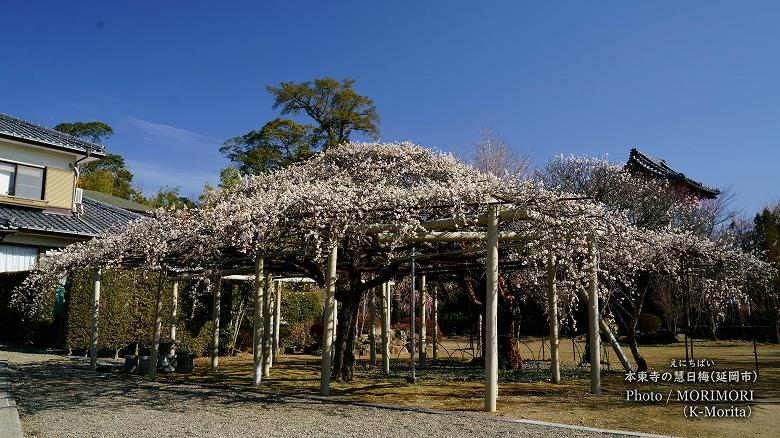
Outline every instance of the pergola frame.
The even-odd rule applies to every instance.
[[[498,343],[497,316],[499,261],[499,242],[535,240],[539,236],[533,233],[503,232],[499,231],[501,223],[517,221],[528,221],[554,227],[555,222],[552,218],[522,210],[501,208],[501,202],[486,203],[487,212],[465,219],[439,219],[421,223],[413,237],[399,237],[399,226],[387,224],[374,224],[353,227],[351,231],[375,236],[379,242],[400,242],[408,244],[423,242],[484,242],[486,246],[485,272],[486,276],[485,402],[484,407],[487,412],[495,412],[498,389]],[[271,346],[279,344],[269,337],[279,319],[279,307],[272,305],[273,278],[268,267],[273,265],[274,254],[259,254],[255,258],[253,267],[239,266],[251,259],[244,257],[231,259],[231,268],[196,273],[180,270],[179,276],[170,276],[175,280],[196,277],[208,277],[207,285],[214,289],[213,321],[214,325],[211,368],[214,372],[218,365],[219,323],[219,279],[233,275],[254,273],[253,385],[258,386],[269,375],[272,359]],[[588,242],[588,266],[589,278],[586,301],[588,305],[591,379],[591,393],[600,394],[600,329],[613,341],[614,337],[599,315],[597,284],[598,263],[595,233],[591,233]],[[336,303],[335,299],[338,261],[338,246],[332,243],[327,259],[325,280],[326,284],[320,395],[329,395],[336,322]],[[554,383],[560,382],[558,344],[557,297],[555,285],[554,257],[548,265],[548,303],[550,319],[551,359],[551,378]],[[162,317],[162,291],[169,272],[164,268],[160,273],[155,320],[154,340],[150,360],[149,377],[154,380],[159,346]],[[390,286],[385,281],[382,296],[382,314],[383,369],[389,373],[388,335]],[[100,275],[98,270],[95,279],[95,294],[91,359],[96,356],[97,334],[97,310],[99,305]],[[631,369],[619,345],[614,340],[612,344],[626,369]],[[486,231],[461,231],[462,227],[484,227]],[[302,254],[306,251],[284,250],[282,256]],[[178,289],[178,281],[173,286]],[[434,273],[430,270],[421,273]]]
[[[337,318],[336,292],[338,271],[350,273],[345,315],[355,318],[357,297],[383,284],[383,339],[385,353],[389,318],[389,280],[404,271],[404,263],[412,261],[396,256],[413,248],[436,245],[415,273],[423,276],[481,269],[484,258],[486,302],[485,410],[494,411],[497,395],[497,311],[499,270],[525,269],[516,259],[499,260],[499,249],[528,246],[514,254],[538,268],[547,259],[546,301],[549,307],[551,345],[553,350],[552,381],[560,381],[557,329],[557,274],[575,280],[566,290],[588,305],[592,393],[600,392],[599,329],[606,334],[626,369],[629,364],[599,313],[599,246],[605,251],[602,266],[627,286],[639,270],[671,269],[668,254],[675,254],[690,241],[705,258],[732,260],[758,273],[765,268],[756,261],[743,262],[741,256],[722,256],[714,243],[682,233],[640,229],[631,225],[628,217],[592,199],[542,187],[528,181],[504,180],[463,165],[453,158],[410,144],[345,144],[316,155],[307,162],[243,180],[233,188],[219,189],[196,210],[155,213],[153,218],[128,224],[123,231],[65,249],[63,258],[40,268],[24,282],[27,293],[54,282],[54,276],[80,265],[96,269],[93,303],[93,328],[90,357],[93,368],[96,364],[101,269],[120,268],[160,271],[155,317],[154,356],[158,354],[162,313],[162,293],[165,282],[186,278],[198,277],[214,290],[214,342],[212,369],[218,366],[219,279],[224,276],[254,274],[255,321],[253,347],[253,383],[258,384],[268,372],[271,326],[271,309],[272,274],[309,277],[327,288],[325,296],[321,393],[328,394]],[[469,248],[456,257],[453,251],[435,251],[446,242]],[[21,296],[34,308],[38,296]],[[175,314],[171,314],[172,338],[175,334]],[[390,371],[386,357],[382,368]]]

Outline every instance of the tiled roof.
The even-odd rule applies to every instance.
[[[5,222],[7,229],[17,229],[22,232],[26,231],[54,233],[85,237],[92,237],[105,230],[121,228],[131,221],[140,217],[141,215],[85,197],[83,199],[84,213],[78,216],[69,214],[53,214],[37,209],[5,205],[0,205],[0,229]]]
[[[97,155],[103,156],[105,151],[103,146],[98,144],[80,139],[58,131],[23,120],[6,114],[0,113],[0,137],[4,137],[33,143],[58,149],[82,153],[86,153],[88,150]]]
[[[126,210],[138,213],[150,214],[155,210],[152,207],[122,198],[101,192],[89,190],[83,190],[84,196],[94,200]]]
[[[634,168],[658,177],[664,178],[672,182],[679,182],[687,185],[707,198],[714,198],[721,193],[718,189],[708,187],[699,182],[686,177],[683,173],[676,171],[667,165],[666,161],[642,152],[633,147],[630,152],[629,158],[627,166]]]

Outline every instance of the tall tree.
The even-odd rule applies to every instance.
[[[127,169],[124,157],[117,154],[107,153],[105,158],[81,166],[78,187],[88,190],[98,191],[122,198],[139,201],[143,199],[139,191],[133,187],[133,174]],[[115,131],[106,123],[94,121],[92,122],[64,122],[55,126],[55,130],[95,143],[99,143],[111,137]]]
[[[94,143],[99,143],[113,135],[113,130],[108,124],[97,121],[91,122],[64,122],[59,124],[54,127],[55,130],[68,134],[72,136],[90,141]]]
[[[288,119],[278,118],[267,123],[258,131],[252,131],[242,136],[232,138],[225,141],[219,151],[234,163],[240,172],[246,174],[261,174],[280,167],[284,167],[299,161],[309,158],[318,147],[321,138],[315,133],[315,128],[310,125],[302,125]]]
[[[485,128],[480,131],[480,138],[474,147],[472,163],[477,169],[483,172],[492,174],[498,177],[522,178],[527,176],[532,163],[532,157],[528,154],[518,151],[510,146],[504,139],[499,137],[489,128]]]
[[[349,140],[353,131],[364,133],[374,138],[378,138],[379,132],[377,125],[380,121],[373,100],[365,96],[359,95],[353,88],[355,81],[349,77],[340,81],[327,77],[299,83],[291,82],[282,82],[279,87],[270,86],[266,88],[275,98],[273,109],[281,108],[282,115],[291,114],[297,115],[304,113],[317,123],[316,132],[325,138],[324,148],[334,147]]]
[[[167,187],[161,187],[156,194],[144,200],[144,204],[148,205],[155,208],[164,208],[170,210],[185,208],[192,208],[196,207],[196,203],[186,197],[181,195],[179,186],[171,188]]]
[[[775,329],[773,342],[780,342],[780,221],[780,202],[773,207],[769,208],[764,208],[761,213],[756,214],[754,221],[753,239],[752,246],[757,255],[772,265],[774,269],[773,277],[771,280],[771,286],[774,290],[773,298],[764,303],[760,312],[769,312],[774,323]]]

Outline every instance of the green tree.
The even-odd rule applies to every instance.
[[[353,131],[361,132],[375,138],[380,134],[377,125],[380,121],[373,100],[365,96],[357,94],[353,88],[355,81],[349,77],[339,81],[332,78],[326,77],[300,83],[290,82],[282,82],[279,87],[269,86],[266,88],[274,97],[273,109],[281,108],[281,115],[292,114],[298,115],[304,113],[317,123],[316,133],[325,138],[324,148],[333,147],[348,141]]]
[[[102,122],[95,121],[91,122],[64,122],[59,124],[54,127],[55,130],[68,134],[72,136],[90,141],[94,143],[99,143],[113,135],[113,129],[107,124]]]
[[[221,189],[231,188],[241,181],[241,174],[234,166],[228,166],[220,171],[220,181],[217,188],[216,188],[207,182],[204,185],[203,191],[199,198],[199,202],[202,204],[207,201],[209,196],[218,188]]]
[[[155,194],[148,198],[142,200],[144,204],[148,205],[155,208],[164,208],[168,210],[186,208],[192,208],[196,207],[196,203],[186,197],[181,195],[179,187],[170,188],[168,187],[162,187]]]
[[[310,157],[320,142],[320,138],[315,132],[315,128],[310,125],[301,125],[289,119],[277,118],[267,123],[258,131],[254,130],[242,136],[232,138],[225,141],[219,151],[234,163],[240,172],[246,174],[260,174],[304,160]]]
[[[88,163],[82,167],[80,177],[77,185],[83,189],[104,192],[121,198],[139,201],[143,199],[139,191],[133,187],[133,174],[126,166],[125,159],[121,155],[109,153],[102,159]]]
[[[127,169],[124,157],[117,154],[107,153],[105,158],[85,164],[81,167],[78,183],[78,187],[88,190],[98,191],[122,198],[138,201],[142,201],[143,197],[138,190],[133,187],[133,174]],[[106,123],[94,121],[95,122],[67,122],[56,125],[54,129],[81,139],[99,143],[111,137],[115,131]]]
[[[780,302],[778,297],[780,294],[780,203],[771,208],[766,208],[760,213],[755,216],[752,242],[754,251],[767,262],[773,266],[775,271],[772,280],[771,286],[774,290],[773,298],[759,306],[759,310],[765,310],[771,312],[775,327],[774,342],[780,342]]]

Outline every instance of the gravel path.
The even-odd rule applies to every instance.
[[[85,369],[83,363],[54,355],[8,352],[10,374],[25,436],[38,437],[111,437],[130,436],[139,437],[186,436],[221,437],[267,436],[302,437],[334,436],[353,437],[394,437],[427,436],[431,437],[488,436],[530,437],[535,436],[568,437],[609,436],[592,432],[514,423],[470,416],[436,414],[363,406],[339,402],[261,393],[243,388],[217,388],[194,385],[163,385],[137,378],[114,374],[96,374]]]

